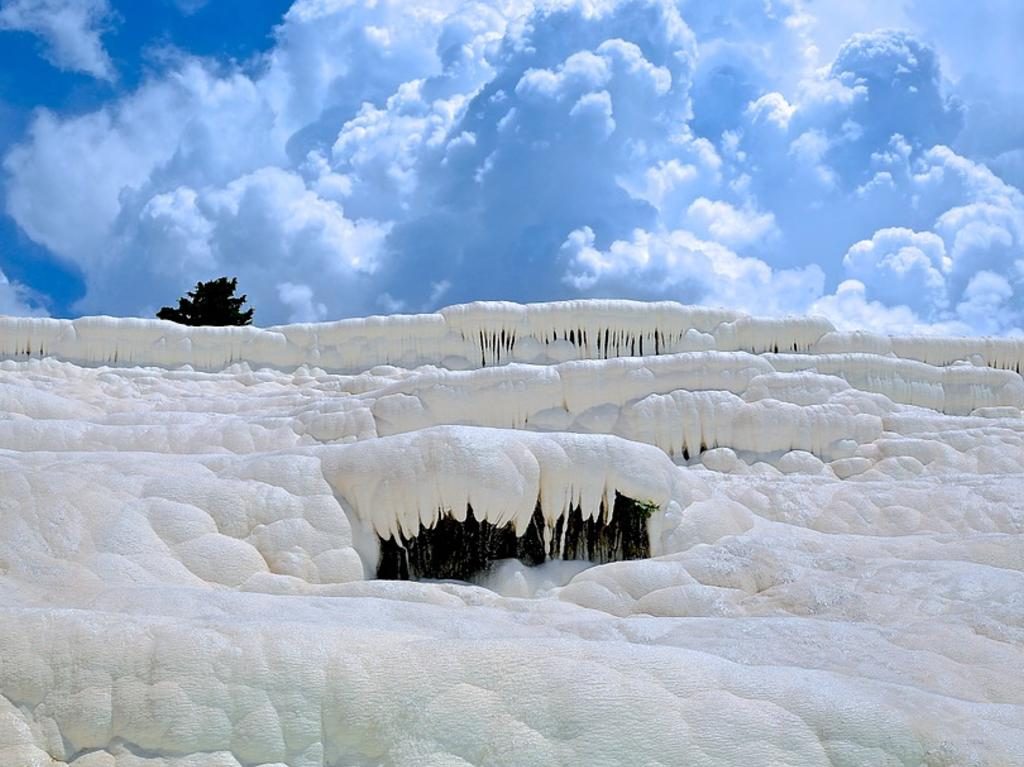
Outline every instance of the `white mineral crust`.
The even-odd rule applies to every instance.
[[[838,332],[822,318],[763,319],[679,304],[594,301],[533,305],[471,303],[428,314],[266,328],[188,328],[152,320],[0,318],[0,763],[4,767],[402,767],[559,765],[1021,767],[1024,749],[1024,340],[890,337]],[[648,524],[653,558],[596,566],[556,561],[534,569],[503,561],[478,584],[374,581],[380,537],[412,536],[446,514],[526,528],[539,501],[549,536],[571,508],[594,517],[618,494],[658,505]]]

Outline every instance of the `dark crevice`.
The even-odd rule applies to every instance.
[[[597,518],[584,519],[578,507],[558,520],[549,544],[545,544],[545,522],[539,503],[524,534],[518,537],[513,524],[500,526],[477,520],[471,508],[467,509],[466,521],[460,522],[445,514],[431,529],[420,528],[419,534],[409,539],[381,539],[377,578],[394,580],[445,579],[468,580],[488,571],[496,560],[515,558],[529,566],[535,566],[551,559],[592,561],[597,564],[650,557],[650,547],[646,522],[656,506],[616,494],[610,521],[605,506]]]

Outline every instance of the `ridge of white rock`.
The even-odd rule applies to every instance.
[[[912,339],[837,332],[819,318],[768,320],[668,303],[567,302],[546,305],[470,304],[431,314],[262,329],[189,329],[154,321],[87,318],[71,321],[0,319],[0,765],[35,767],[389,767],[593,764],[998,767],[1024,760],[1024,544],[1024,384],[1018,372],[1021,342],[1003,339]],[[574,508],[587,520],[611,513],[616,494],[657,506],[646,522],[652,558],[601,565],[556,560],[533,570],[506,560],[474,584],[374,581],[382,539],[409,540],[447,517],[526,527],[539,509],[549,538]]]
[[[1020,372],[1024,354],[1024,339],[884,336],[862,332],[839,332],[823,317],[755,318],[733,311],[665,302],[650,303],[619,300],[579,300],[522,305],[508,302],[479,302],[447,307],[431,314],[375,316],[330,322],[266,327],[187,327],[160,320],[95,316],[71,320],[0,316],[0,358],[53,357],[84,364],[190,366],[214,371],[242,361],[251,365],[290,369],[306,364],[337,372],[356,372],[380,365],[416,366],[426,364],[463,369],[513,362],[546,364],[571,360],[654,355],[703,350],[822,354],[868,353],[944,366],[958,361]]]

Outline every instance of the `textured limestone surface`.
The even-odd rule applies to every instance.
[[[821,319],[763,320],[671,304],[580,302],[534,306],[475,304],[426,315],[265,329],[196,330],[142,320],[0,320],[0,765],[15,767],[390,767],[568,765],[791,765],[995,767],[1024,765],[1024,392],[1020,341],[891,338],[837,333]],[[593,520],[619,495],[657,506],[647,521],[651,558],[595,566],[557,559],[535,568],[503,560],[470,583],[375,581],[381,539],[405,540],[452,517],[535,530],[538,507],[552,552],[569,513]]]

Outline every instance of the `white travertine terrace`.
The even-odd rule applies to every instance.
[[[325,477],[351,505],[360,519],[383,539],[401,534],[410,539],[422,527],[433,527],[442,512],[463,520],[470,505],[478,518],[496,525],[513,524],[520,535],[524,532],[539,501],[550,530],[560,517],[579,507],[584,519],[596,518],[616,493],[666,506],[672,499],[675,476],[671,462],[659,450],[606,435],[556,434],[451,426],[431,428],[321,452]]]
[[[587,764],[998,767],[1024,764],[1024,388],[1019,372],[1024,343],[1014,339],[927,339],[841,333],[819,318],[768,320],[699,307],[602,301],[531,305],[469,303],[432,314],[270,328],[192,329],[150,320],[0,318],[0,765],[100,767],[304,767]],[[373,581],[381,537],[410,537],[447,515],[526,527],[539,503],[548,537],[574,507],[586,518],[607,512],[616,493],[658,506],[648,525],[652,558],[597,566],[555,561],[531,571],[510,560],[472,584]]]
[[[824,317],[757,318],[726,310],[659,302],[581,300],[527,305],[499,302],[481,302],[447,307],[434,314],[378,316],[315,324],[300,324],[263,328],[189,328],[163,321],[129,318],[87,317],[71,320],[23,317],[0,317],[0,356],[51,356],[86,364],[122,364],[190,365],[206,369],[220,369],[236,361],[280,367],[314,364],[328,370],[343,372],[364,370],[378,364],[474,367],[512,361],[536,363],[672,353],[701,350],[827,354],[864,353],[890,355],[940,366],[971,358],[979,364],[1018,371],[1024,358],[1024,339],[996,338],[980,339],[882,336],[860,332],[838,332]]]

